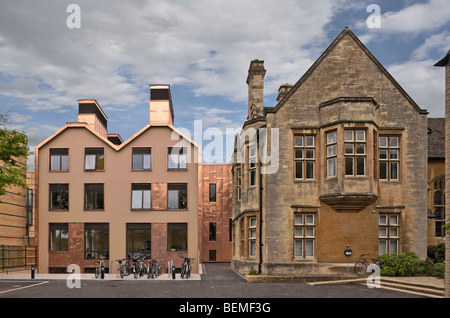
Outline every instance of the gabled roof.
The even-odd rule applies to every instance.
[[[444,67],[449,64],[448,63],[450,58],[450,49],[447,54],[444,58],[434,65],[434,66],[439,67]]]
[[[310,76],[327,57],[330,53],[342,40],[346,36],[350,36],[356,43],[375,64],[381,71],[392,83],[399,91],[410,103],[420,114],[429,114],[426,110],[421,109],[416,103],[406,92],[390,74],[382,65],[364,45],[350,29],[347,26],[341,33],[331,44],[323,53],[319,58],[310,68],[300,79],[287,94],[283,97],[275,107],[268,107],[264,108],[265,113],[277,112],[286,102]]]
[[[96,136],[102,141],[113,149],[119,151],[139,136],[152,127],[167,127],[175,132],[185,140],[190,143],[201,151],[201,147],[195,142],[172,125],[152,125],[148,124],[139,131],[134,135],[124,142],[119,145],[116,145],[106,138],[103,137],[98,133],[88,124],[84,122],[69,122],[34,148],[37,150],[42,147],[60,134],[64,131],[69,128],[84,128]]]

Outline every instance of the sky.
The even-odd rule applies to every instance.
[[[318,0],[314,1],[298,0],[88,0],[0,0],[0,111],[9,113],[7,128],[25,132],[28,136],[30,150],[69,122],[77,121],[78,99],[96,99],[108,117],[108,133],[119,133],[125,141],[149,123],[149,84],[170,84],[175,115],[174,126],[193,133],[194,122],[200,123],[203,133],[202,146],[207,148],[212,139],[206,132],[212,129],[223,133],[223,164],[231,160],[233,134],[227,134],[227,129],[240,129],[247,116],[248,102],[246,79],[250,62],[255,59],[263,60],[267,71],[264,86],[264,106],[275,107],[278,88],[285,83],[295,84],[345,27],[349,27],[422,109],[428,110],[430,117],[445,117],[444,70],[433,66],[450,50],[450,13],[447,0]],[[30,171],[34,169],[34,156],[30,155],[28,162]]]

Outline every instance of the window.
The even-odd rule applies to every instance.
[[[68,163],[68,149],[66,148],[53,148],[55,149],[50,149],[50,170],[53,171],[68,171],[69,168]]]
[[[103,259],[101,258],[109,259],[109,225],[106,223],[85,223],[85,259]]]
[[[314,179],[315,151],[315,137],[311,136],[296,135],[294,138],[294,175],[296,180],[309,180]]]
[[[143,255],[148,258],[151,258],[151,223],[131,223],[127,225],[127,256],[131,258],[135,258],[138,256]]]
[[[216,184],[214,183],[210,183],[209,186],[209,202],[216,202]]]
[[[49,210],[68,210],[69,205],[68,204],[68,184],[50,184],[49,188],[50,196],[49,205],[50,203]]]
[[[400,154],[399,137],[386,136],[382,137],[380,135],[379,142],[379,180],[399,180],[400,162]]]
[[[216,222],[209,222],[209,241],[216,241]]]
[[[445,210],[445,178],[434,181],[434,197],[433,195],[434,203],[435,229],[435,237],[445,237],[445,229],[444,227],[446,219]]]
[[[104,170],[104,149],[102,148],[86,148],[85,151],[85,170]]]
[[[168,184],[168,209],[187,209],[187,184],[183,183],[179,183],[181,184]]]
[[[209,261],[216,261],[216,250],[209,250]]]
[[[337,173],[337,135],[336,131],[332,132],[331,132],[326,135],[327,143],[327,177],[336,177]]]
[[[255,186],[256,184],[256,176],[257,156],[257,151],[256,146],[250,146],[249,149],[249,162],[250,182],[250,186]]]
[[[151,209],[151,185],[150,183],[146,183],[144,184],[132,184],[132,209],[134,210]]]
[[[294,257],[299,258],[314,257],[315,230],[315,218],[314,214],[305,214],[294,214]]]
[[[400,223],[400,214],[379,214],[379,255],[390,254],[399,253]]]
[[[251,257],[255,257],[256,255],[256,240],[257,218],[255,217],[250,217],[249,220],[249,235],[248,239],[249,243],[249,256]]]
[[[50,251],[68,251],[68,224],[66,223],[50,223],[49,226],[49,242],[50,246],[49,247]]]
[[[136,148],[132,148],[132,169],[135,170],[150,170],[151,168],[151,148],[149,147],[134,147]]]
[[[102,184],[85,184],[85,210],[103,210],[104,208],[104,185]]]
[[[237,188],[238,192],[237,194],[238,196],[238,201],[242,200],[241,199],[242,188],[241,179],[241,169],[238,169],[237,172],[237,182],[238,190]]]
[[[187,148],[183,147],[169,147],[168,152],[168,169],[186,169],[187,167]]]
[[[168,251],[187,251],[187,224],[185,223],[168,223],[168,236],[167,234],[168,242]]]
[[[344,133],[345,144],[344,148],[345,156],[345,176],[365,176],[366,166],[366,130],[345,130]]]

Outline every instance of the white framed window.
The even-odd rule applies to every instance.
[[[365,176],[366,172],[366,130],[345,130],[344,133],[345,145],[344,143],[345,163],[345,176]]]
[[[248,225],[249,231],[249,238],[248,236],[249,244],[249,256],[252,257],[256,257],[256,241],[257,233],[256,235],[257,229],[257,218],[255,217],[250,217],[249,220],[249,227]]]
[[[294,135],[294,176],[295,180],[313,180],[315,177],[315,137],[307,135]]]
[[[382,180],[395,180],[395,181],[400,179],[400,138],[397,136],[380,136],[379,139],[379,179]]]
[[[379,255],[399,253],[400,229],[400,214],[379,214]]]
[[[337,176],[337,133],[338,132],[334,131],[326,134],[327,145],[326,149],[327,159],[327,176],[328,178]]]
[[[256,146],[250,146],[249,149],[249,164],[250,186],[255,186],[256,184],[256,179],[257,155],[257,150]]]
[[[294,258],[303,258],[314,257],[315,233],[315,214],[310,214],[298,213],[294,215]]]

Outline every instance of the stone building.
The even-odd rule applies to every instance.
[[[251,62],[248,74],[248,117],[241,134],[236,140],[233,164],[232,266],[244,274],[253,270],[269,274],[292,274],[325,272],[331,269],[330,264],[355,262],[361,254],[367,253],[374,257],[384,253],[415,252],[422,258],[426,257],[427,205],[427,112],[420,108],[361,42],[350,29],[346,28],[332,43],[295,85],[286,84],[280,87],[277,103],[274,107],[263,107],[263,96],[265,70],[263,61],[255,60]],[[351,248],[351,256],[344,253]]]
[[[436,245],[444,242],[445,234],[445,228],[442,226],[446,223],[445,194],[445,118],[428,118],[428,232],[427,245]]]

